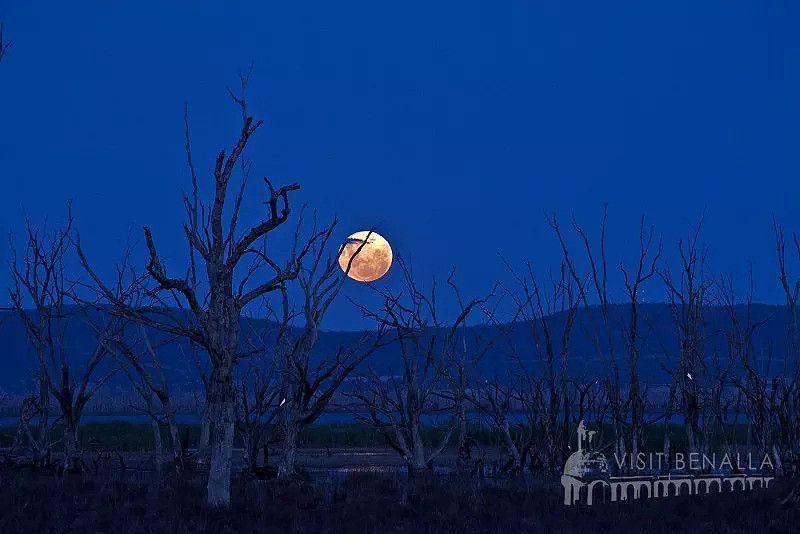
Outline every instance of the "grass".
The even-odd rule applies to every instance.
[[[154,444],[152,427],[148,424],[138,424],[126,422],[90,422],[80,425],[79,438],[84,447],[88,449],[109,449],[126,452],[152,451]],[[381,432],[364,423],[332,423],[315,425],[305,428],[300,437],[300,444],[304,446],[358,447],[382,447],[387,445]],[[195,447],[199,441],[200,426],[195,424],[180,424],[180,433],[183,438],[188,432],[189,448]],[[423,436],[426,443],[432,443],[442,439],[446,430],[439,428],[423,428]],[[0,447],[10,445],[16,433],[16,427],[0,427]],[[475,428],[473,433],[478,441],[488,444],[494,439],[488,430]],[[52,433],[56,440],[60,439],[64,429],[56,424]],[[162,443],[169,444],[169,435],[166,427],[161,427]],[[234,446],[242,446],[238,434]]]
[[[148,424],[121,422],[89,422],[81,425],[79,435],[82,445],[88,450],[115,450],[123,452],[140,452],[154,449],[152,427]],[[300,437],[301,446],[332,447],[385,447],[386,442],[381,432],[370,425],[357,423],[338,423],[318,424],[305,428]],[[665,429],[662,425],[653,425],[647,429],[644,435],[644,451],[661,452]],[[502,443],[499,436],[486,427],[471,426],[470,433],[477,443],[483,446],[498,446]],[[670,428],[672,448],[675,452],[684,450],[687,444],[683,425],[672,424]],[[199,443],[200,426],[196,424],[180,424],[181,437],[187,436],[190,449]],[[444,435],[445,428],[426,427],[422,429],[424,443],[438,443]],[[0,447],[8,447],[16,433],[16,427],[0,427]],[[747,425],[741,424],[727,431],[741,444],[746,442]],[[720,432],[713,432],[711,442],[711,450],[720,450],[722,442]],[[166,427],[161,427],[162,443],[169,444],[169,435]],[[63,430],[57,424],[54,428],[54,436],[56,440],[60,439]],[[613,434],[609,425],[602,433],[607,437]],[[237,434],[235,446],[240,447],[241,443]],[[573,440],[575,435],[574,429],[569,432]]]

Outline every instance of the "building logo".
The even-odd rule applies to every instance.
[[[611,502],[623,500],[645,498],[656,498],[682,494],[695,495],[726,491],[766,488],[775,477],[762,474],[764,466],[773,467],[768,455],[755,464],[749,454],[744,465],[738,455],[733,458],[727,453],[718,459],[716,455],[690,455],[688,462],[684,454],[677,453],[672,464],[683,471],[677,474],[671,473],[661,474],[663,454],[647,455],[640,453],[635,457],[619,458],[615,455],[614,460],[618,468],[629,467],[631,471],[639,471],[642,475],[626,476],[611,476],[611,469],[606,458],[601,452],[592,450],[592,440],[597,432],[587,431],[582,420],[577,429],[577,451],[570,455],[565,464],[561,480],[564,491],[564,505],[572,505],[582,501],[591,506],[598,498],[604,500],[610,495]]]

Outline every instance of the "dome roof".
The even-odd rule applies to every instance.
[[[564,475],[568,475],[578,479],[595,478],[604,478],[608,476],[609,472],[608,464],[605,457],[602,453],[594,451],[576,451],[568,457],[564,467]]]

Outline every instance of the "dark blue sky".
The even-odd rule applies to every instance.
[[[62,219],[69,197],[86,246],[97,264],[115,260],[131,228],[139,240],[143,223],[151,226],[160,249],[174,267],[183,266],[181,189],[188,185],[182,134],[183,102],[189,102],[195,158],[202,179],[209,183],[215,153],[235,141],[238,114],[224,90],[252,60],[256,65],[249,96],[251,113],[266,120],[249,149],[255,172],[248,214],[251,221],[259,215],[262,174],[279,183],[298,180],[303,189],[296,199],[318,209],[323,217],[339,214],[342,234],[373,225],[425,276],[457,265],[463,293],[483,293],[502,272],[498,251],[515,264],[531,259],[541,270],[558,261],[557,246],[542,216],[545,209],[576,216],[590,228],[609,202],[609,258],[629,257],[642,212],[663,232],[667,258],[674,258],[674,243],[705,210],[711,269],[733,271],[740,281],[752,261],[760,301],[779,302],[771,226],[773,213],[791,229],[800,230],[800,97],[800,5],[794,2],[673,0],[669,2],[526,1],[448,2],[15,2],[0,0],[0,15],[14,44],[0,67],[0,233],[22,228],[23,209],[33,220]],[[329,328],[356,325],[355,312],[343,301],[328,321]],[[364,290],[350,285],[347,293],[359,296]]]

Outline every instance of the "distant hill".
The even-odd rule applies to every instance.
[[[677,343],[669,307],[665,304],[648,303],[640,305],[642,314],[640,334],[644,340],[640,361],[641,379],[653,384],[664,383],[668,380],[661,366],[673,366],[677,356]],[[1,312],[0,317],[0,388],[8,393],[19,394],[29,389],[35,361],[24,327],[19,317],[14,312]],[[786,352],[785,307],[759,304],[753,306],[753,321],[766,320],[756,334],[756,352],[764,369],[771,353],[770,375],[779,372]],[[570,371],[574,375],[588,377],[602,375],[602,368],[595,344],[587,333],[592,331],[591,320],[597,325],[600,319],[597,307],[579,311],[573,330],[571,341]],[[509,342],[515,346],[518,354],[533,366],[538,356],[530,325],[516,323],[509,339],[498,339],[480,363],[478,369],[483,375],[493,377],[516,363],[509,356]],[[177,342],[159,349],[160,357],[174,391],[189,391],[198,387],[199,383],[196,367],[186,343]],[[725,309],[712,307],[707,310],[708,359],[714,356],[724,363],[728,357],[725,333],[729,320]],[[69,359],[80,363],[93,348],[93,332],[78,318],[74,318],[69,328],[66,343]],[[358,336],[358,332],[325,331],[320,336],[314,351],[314,357],[318,358],[334,354],[338,347],[350,343]],[[617,320],[611,333],[622,370],[626,369],[624,320],[630,309],[628,305],[614,305],[610,311]],[[373,367],[381,374],[399,370],[399,349],[396,345],[379,349],[364,365]],[[462,346],[469,352],[479,344],[478,337],[484,339],[497,337],[497,330],[471,326],[464,330]],[[117,373],[107,385],[110,390],[120,392],[132,390],[124,373]],[[557,315],[547,318],[553,327],[555,348],[559,351],[564,317]],[[258,320],[247,324],[246,328],[266,332],[273,331],[275,326]],[[159,332],[149,332],[154,343],[167,338]],[[604,330],[600,336],[601,341],[607,339]],[[739,308],[736,313],[742,315],[745,308]],[[536,325],[541,342],[541,329]],[[605,345],[604,352],[610,353]]]

